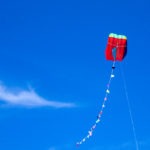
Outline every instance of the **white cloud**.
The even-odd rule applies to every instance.
[[[76,104],[63,102],[53,101],[45,99],[37,94],[34,90],[22,90],[18,92],[17,92],[13,90],[11,90],[7,87],[1,84],[0,85],[0,101],[5,102],[7,104],[15,106],[33,107],[40,107],[45,106],[57,108],[66,108],[75,107],[75,105]]]
[[[126,142],[122,143],[117,143],[112,145],[110,144],[106,145],[96,146],[90,149],[93,150],[100,150],[98,149],[105,150],[130,150],[135,148],[135,147],[134,143],[130,142]]]
[[[150,149],[150,139],[147,139],[139,142],[141,143],[139,144],[141,147],[141,149],[145,149],[143,148],[148,149]]]
[[[125,142],[123,143],[119,143],[119,142],[115,144],[112,145],[108,143],[107,145],[97,146],[96,146],[92,148],[89,149],[92,150],[128,150],[137,149],[136,144],[133,138],[132,141]],[[150,149],[150,139],[145,139],[141,141],[138,141],[138,149],[146,150]]]
[[[75,149],[76,147],[75,142],[74,144],[74,140],[72,144],[72,142],[70,143],[68,143],[68,140],[66,144],[60,144],[53,146],[52,146],[47,150],[63,150],[61,149],[66,150]]]
[[[115,144],[112,144],[114,145],[107,143],[109,144],[105,145],[96,146],[92,148],[89,149],[92,150],[128,150],[137,149],[136,144],[134,141],[134,139],[131,141],[126,142],[122,143],[119,143],[119,142]],[[138,148],[143,150],[147,150],[150,149],[150,139],[146,139],[142,141],[138,141]]]

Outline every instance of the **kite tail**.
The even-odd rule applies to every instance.
[[[114,78],[115,77],[114,73],[115,65],[115,59],[113,62],[111,71],[109,79],[106,87],[108,87],[106,89],[105,96],[103,100],[103,102],[100,110],[97,116],[97,119],[91,128],[88,132],[87,136],[86,136],[80,141],[76,143],[76,146],[78,146],[82,144],[88,139],[92,136],[94,131],[101,120],[101,119],[103,112],[103,111],[105,107],[106,101],[108,100],[108,96],[110,93],[110,85],[113,77]]]

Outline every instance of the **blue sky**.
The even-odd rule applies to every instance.
[[[121,1],[117,0],[93,1],[78,0],[74,1],[64,0],[49,1],[43,0],[44,1],[25,0],[21,1],[17,0],[11,1],[10,0],[0,1],[0,85],[0,149],[7,150],[72,150],[76,149],[75,143],[84,137],[95,120],[103,101],[112,63],[106,60],[104,54],[108,36],[110,32],[127,35],[128,41],[128,52],[126,58],[121,62],[117,62],[115,72],[115,77],[111,86],[111,91],[101,122],[96,129],[92,137],[77,149],[86,150],[136,150],[132,129],[121,72],[121,67],[123,68],[126,80],[127,88],[133,116],[138,141],[139,145],[139,149],[146,150],[150,149],[150,143],[149,90],[150,78],[149,57],[150,53],[149,49],[150,21],[150,2],[146,0]]]

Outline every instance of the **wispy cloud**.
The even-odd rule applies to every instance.
[[[131,150],[136,149],[136,145],[135,145],[134,141],[126,141],[121,143],[116,141],[115,143],[112,143],[114,144],[108,142],[107,144],[101,143],[101,145],[95,145],[94,147],[90,147],[86,150]],[[52,146],[47,150],[59,150],[66,149],[64,150],[76,149],[75,143],[73,142],[69,144],[68,143],[63,145],[60,145],[60,144],[57,146]],[[146,139],[142,141],[140,141],[138,142],[139,146],[139,149],[146,150],[150,149],[150,139]]]
[[[62,102],[56,101],[48,100],[40,96],[33,90],[32,89],[28,90],[21,90],[18,92],[7,87],[2,84],[0,84],[0,101],[13,106],[17,106],[30,107],[41,107],[45,106],[57,108],[68,108],[75,107],[75,104],[73,103]]]
[[[142,149],[150,149],[150,139],[148,139],[140,141],[141,150]]]
[[[76,146],[74,142],[72,143],[68,143],[64,144],[66,143],[62,144],[64,145],[60,144],[53,146],[52,146],[47,150],[62,150],[62,149],[66,150],[70,150],[71,148],[71,150],[76,149]]]
[[[94,146],[96,147],[91,148],[91,150],[100,150],[98,149],[105,150],[130,150],[135,149],[137,148],[135,142],[133,141],[130,141],[122,143],[118,143],[111,145],[111,144],[99,146]],[[138,141],[138,145],[139,149],[147,150],[150,149],[150,139],[144,139],[146,140]]]
[[[92,150],[100,150],[98,149],[105,150],[130,150],[135,148],[135,145],[131,142],[126,142],[122,143],[118,143],[111,145],[112,144],[97,146],[90,149]]]

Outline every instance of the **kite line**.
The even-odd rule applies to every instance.
[[[120,66],[121,70],[121,72],[123,80],[124,87],[126,99],[128,107],[130,118],[133,132],[135,144],[136,146],[136,150],[139,150],[139,146],[136,133],[135,127],[135,123],[134,122],[132,113],[131,108],[129,97],[127,89],[127,86],[124,73],[122,66],[120,64],[121,68]]]
[[[106,88],[106,90],[102,105],[100,110],[97,116],[97,119],[93,125],[88,132],[87,136],[86,136],[80,141],[76,143],[76,146],[78,146],[82,144],[93,135],[93,133],[99,123],[100,123],[104,108],[105,108],[106,101],[108,100],[108,96],[110,93],[110,87],[112,79],[113,78],[115,77],[114,73],[115,65],[115,61],[114,59],[112,66],[112,67],[110,75]]]

